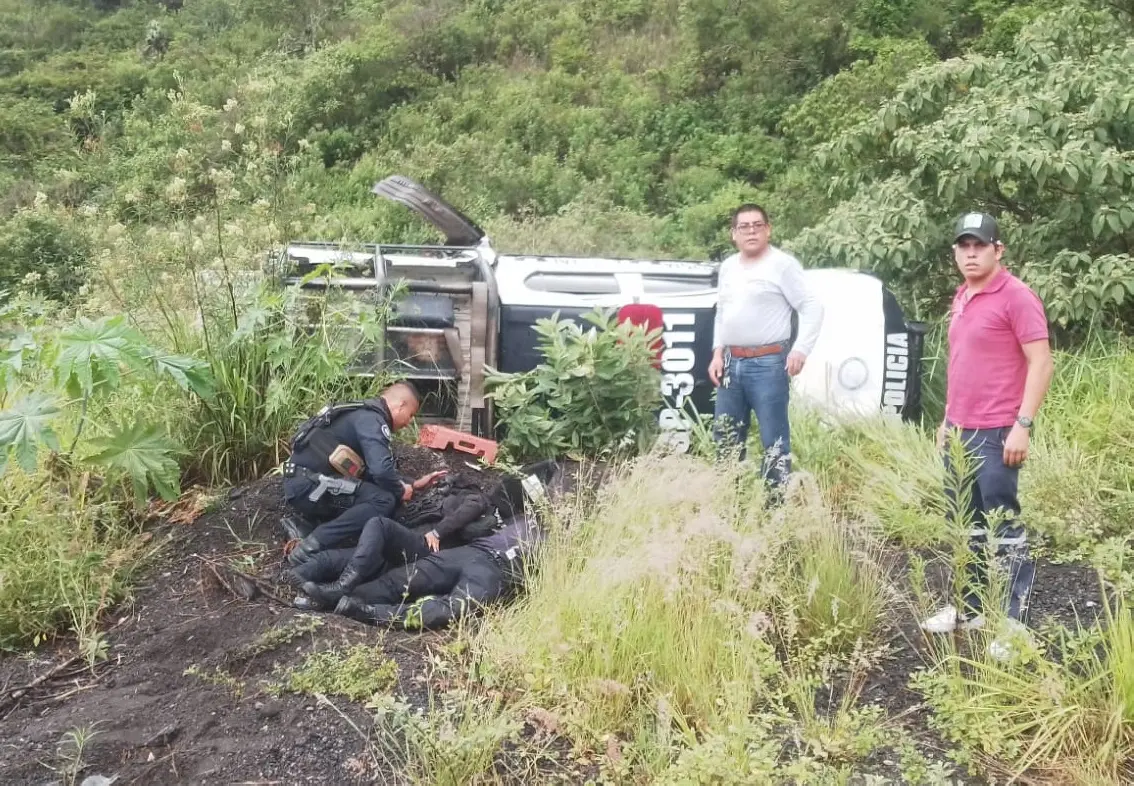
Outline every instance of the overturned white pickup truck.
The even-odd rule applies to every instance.
[[[498,254],[480,227],[415,181],[394,175],[375,185],[372,191],[417,211],[446,237],[445,245],[370,244],[349,252],[327,243],[296,242],[273,254],[273,265],[288,285],[310,288],[334,287],[380,294],[399,284],[403,292],[385,326],[385,345],[366,359],[375,366],[395,364],[395,370],[426,392],[421,420],[444,423],[479,436],[495,436],[491,400],[484,397],[485,365],[507,372],[528,371],[540,362],[534,323],[557,312],[564,318],[574,318],[596,307],[615,309],[633,302],[657,305],[663,312],[662,391],[666,404],[657,417],[669,443],[688,446],[689,404],[699,413],[711,413],[713,388],[708,376],[716,298],[718,265],[708,262]],[[818,406],[839,413],[912,419],[920,413],[920,364],[925,326],[907,322],[895,297],[875,276],[849,269],[807,269],[807,274],[826,310],[821,334],[803,372],[793,379],[793,392]],[[327,263],[334,264],[334,276],[303,277]]]

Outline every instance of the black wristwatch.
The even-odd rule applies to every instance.
[[[1025,416],[1018,416],[1016,420],[1017,423],[1026,429],[1031,429],[1033,425],[1033,419]]]

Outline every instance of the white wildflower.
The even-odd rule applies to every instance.
[[[174,177],[165,189],[166,198],[172,203],[176,204],[184,201],[187,195],[187,184],[184,178],[178,177]]]

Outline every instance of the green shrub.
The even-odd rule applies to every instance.
[[[654,367],[651,346],[660,331],[647,332],[627,323],[618,323],[615,315],[596,310],[581,317],[593,327],[586,329],[574,321],[554,317],[539,320],[533,328],[540,337],[539,347],[545,361],[529,372],[504,374],[491,369],[486,382],[505,433],[503,445],[516,459],[545,458],[567,453],[588,456],[631,450],[641,451],[655,435],[654,411],[661,405],[660,372]]]
[[[290,692],[318,695],[342,696],[354,701],[365,701],[385,692],[397,684],[398,667],[395,661],[384,654],[381,648],[370,645],[358,644],[344,652],[334,651],[322,651],[307,655],[299,668],[287,674],[283,688]]]
[[[0,290],[25,286],[51,298],[59,299],[75,294],[86,280],[87,266],[91,251],[91,244],[86,234],[74,226],[40,209],[20,210],[10,221],[0,225]]]
[[[28,474],[17,469],[7,472],[0,486],[0,613],[0,650],[15,650],[40,641],[57,632],[70,630],[77,634],[84,648],[96,638],[100,614],[124,596],[131,573],[137,568],[145,545],[117,503],[99,499],[96,483],[85,477],[49,481],[44,473]]]

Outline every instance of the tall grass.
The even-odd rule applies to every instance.
[[[1060,558],[1107,560],[1108,578],[1118,579],[1113,562],[1124,550],[1134,515],[1134,423],[1134,354],[1126,339],[1111,336],[1076,353],[1056,352],[1056,374],[1033,430],[1030,455],[1020,474],[1021,515],[1037,546]],[[943,542],[957,534],[946,524],[943,464],[932,435],[938,421],[919,427],[876,420],[822,420],[798,404],[793,413],[793,444],[798,464],[817,476],[826,498],[841,515],[864,521],[894,543],[918,549]]]
[[[1056,552],[1068,557],[1108,559],[1103,565],[1112,580],[1117,578],[1115,564],[1098,546],[1119,545],[1118,552],[1125,550],[1134,517],[1134,377],[1134,354],[1128,340],[1115,337],[1105,343],[1098,341],[1077,354],[1061,353],[1057,356],[1057,374],[1038,419],[1034,440],[1034,455],[1021,474],[1021,494],[1028,509],[1028,524],[1048,538]]]
[[[747,468],[718,470],[690,456],[649,456],[622,467],[590,511],[560,510],[553,515],[552,538],[525,600],[498,616],[480,643],[487,665],[509,683],[524,685],[523,703],[553,713],[584,742],[597,746],[612,734],[628,741],[627,755],[642,773],[660,774],[703,738],[750,722],[753,712],[783,724],[792,716],[784,707],[784,662],[803,654],[841,658],[873,641],[889,592],[884,572],[853,544],[869,538],[830,516],[813,486],[805,482],[794,487],[788,504],[774,513],[766,513],[758,484]]]
[[[137,527],[126,520],[118,504],[99,497],[88,474],[72,479],[29,475],[11,467],[0,485],[0,650],[14,649],[41,641],[55,633],[70,630],[76,633],[85,651],[97,635],[100,614],[124,596],[130,578],[147,546]]]
[[[949,521],[942,457],[929,427],[876,420],[831,421],[796,404],[792,414],[796,476],[786,506],[769,513],[752,468],[715,466],[703,455],[647,456],[618,467],[601,490],[544,513],[552,538],[523,599],[493,614],[469,642],[479,679],[507,692],[512,713],[536,714],[598,760],[608,780],[659,783],[817,782],[844,776],[880,745],[910,751],[899,720],[863,703],[859,691],[868,672],[881,665],[871,657],[883,620],[910,622],[937,605],[925,576],[934,561],[952,569],[955,585],[968,558],[966,521]],[[1134,622],[1122,600],[1099,626],[1076,631],[1043,619],[1041,645],[1004,664],[985,654],[1000,620],[990,619],[989,630],[925,643],[923,676],[911,679],[935,711],[933,722],[958,749],[951,755],[983,773],[1045,775],[1059,782],[1124,783],[1130,749]],[[1134,356],[1125,350],[1057,356],[1057,373],[1021,477],[1024,518],[1038,547],[1069,558],[1120,538],[1107,576],[1123,577],[1129,524],[1119,519],[1129,498],[1125,475],[1134,457],[1126,431],[1134,396],[1121,380],[1134,377]],[[949,768],[923,761],[911,770],[909,782],[929,782]],[[891,561],[906,563],[907,575],[894,578]]]
[[[185,442],[193,448],[194,459],[187,471],[210,484],[229,484],[261,476],[285,459],[289,449],[287,440],[297,424],[331,401],[374,395],[392,376],[372,368],[358,369],[368,374],[353,374],[352,365],[380,340],[379,321],[382,305],[332,292],[322,295],[305,294],[293,289],[283,290],[268,281],[252,290],[246,301],[231,300],[232,314],[214,320],[214,330],[198,334],[198,350],[209,363],[217,395],[211,400],[200,400],[185,429]]]
[[[943,495],[944,472],[940,455],[932,439],[921,429],[906,424],[878,419],[843,419],[822,417],[800,405],[793,414],[793,451],[798,465],[816,476],[826,499],[839,516],[859,521],[887,539],[909,547],[922,547],[940,542],[948,536]]]
[[[916,679],[936,713],[934,724],[972,756],[992,757],[1012,779],[1025,774],[1052,782],[1099,783],[1129,783],[1134,774],[1134,618],[1124,598],[1108,604],[1102,626],[1073,631],[1056,625],[1045,630],[1035,648],[1023,648],[1011,662],[999,662],[979,649],[965,655],[948,638],[940,644],[936,669]]]

